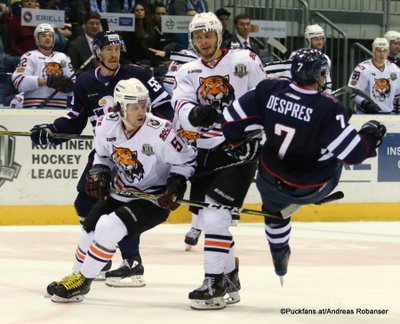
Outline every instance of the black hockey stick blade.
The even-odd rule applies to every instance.
[[[320,205],[328,203],[339,200],[343,198],[344,198],[344,193],[341,191],[337,191],[327,196],[321,200],[313,204],[317,205]]]

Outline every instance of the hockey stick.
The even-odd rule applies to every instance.
[[[84,68],[91,62],[94,57],[94,54],[92,54],[86,61],[82,63],[82,65],[67,79],[71,79],[73,78]],[[56,89],[38,106],[38,108],[42,108],[48,104],[48,102],[61,90]]]
[[[53,137],[57,139],[76,139],[87,140],[91,140],[95,137],[92,135],[85,135],[75,134],[57,133],[53,133],[52,136]],[[30,131],[11,131],[5,130],[7,131],[0,131],[0,136],[28,136],[32,135]]]
[[[225,210],[229,211],[233,214],[239,214],[241,213],[256,216],[268,217],[282,220],[282,217],[265,212],[256,210],[238,207],[206,202],[189,200],[183,199],[179,199],[175,201],[180,204],[182,204],[197,207],[211,208],[219,210]],[[129,190],[116,190],[114,193],[133,198],[139,198],[157,201],[160,196],[146,193],[133,191]],[[331,202],[337,200],[342,199],[344,196],[343,192],[339,191],[326,197],[314,205],[320,205]]]
[[[194,180],[200,178],[213,174],[221,170],[227,169],[228,168],[237,166],[254,162],[254,160],[242,160],[244,161],[239,161],[226,165],[221,166],[214,169],[197,174],[193,175],[190,179],[190,180]],[[258,137],[261,137],[264,133],[263,129],[258,129],[250,133],[242,140],[234,144],[230,144],[230,148],[233,149],[241,145],[247,141]]]
[[[345,86],[340,88],[339,88],[332,92],[332,95],[336,97],[340,96],[347,93],[351,95],[358,96],[362,97],[362,98],[371,102],[374,102],[366,93],[356,88],[354,88],[349,86]]]
[[[280,42],[276,39],[272,37],[269,37],[267,41],[267,44],[271,45],[274,49],[275,48],[283,54],[285,54],[287,52],[287,48]]]

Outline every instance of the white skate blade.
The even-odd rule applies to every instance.
[[[224,299],[226,303],[226,304],[230,305],[235,304],[239,302],[240,302],[240,296],[238,292],[230,292],[232,293],[227,293],[228,296],[225,298]]]
[[[232,227],[236,227],[239,223],[239,220],[238,220],[234,219],[236,220],[231,220],[230,226]]]
[[[106,278],[105,284],[108,286],[113,287],[117,287],[121,288],[126,287],[134,287],[136,288],[143,287],[147,284],[144,280],[142,275],[136,275],[134,276],[122,278],[118,277],[110,277]]]
[[[226,307],[226,303],[223,297],[217,297],[207,300],[190,299],[190,306],[192,309],[199,310],[215,310],[222,309]]]
[[[78,295],[70,298],[66,298],[60,297],[54,294],[54,295],[51,296],[51,301],[55,303],[75,303],[82,302],[85,298],[85,296],[83,295]]]
[[[186,244],[185,251],[190,251],[191,250],[193,246],[188,244]]]
[[[50,298],[53,296],[51,295],[46,291],[43,295],[44,298]]]
[[[92,280],[97,281],[102,281],[106,280],[105,273],[108,271],[100,271],[100,273]]]

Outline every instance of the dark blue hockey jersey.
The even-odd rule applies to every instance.
[[[323,185],[331,178],[339,163],[358,164],[375,152],[376,141],[369,135],[360,135],[349,123],[345,107],[333,97],[321,94],[313,90],[307,90],[285,80],[263,80],[257,87],[240,98],[228,107],[224,112],[223,132],[228,142],[236,142],[242,140],[250,125],[257,124],[263,126],[266,138],[260,159],[260,166],[277,178],[295,187],[317,187]]]
[[[174,111],[170,103],[170,97],[161,85],[156,81],[154,77],[150,76],[146,70],[141,67],[133,65],[121,65],[112,77],[106,78],[99,75],[99,68],[85,72],[77,79],[74,89],[74,97],[72,103],[72,109],[65,116],[55,120],[54,125],[59,133],[80,134],[86,126],[88,120],[90,121],[94,130],[98,117],[111,111],[114,103],[113,96],[115,86],[121,80],[137,78],[148,88],[151,101],[151,112],[156,116],[173,121]]]

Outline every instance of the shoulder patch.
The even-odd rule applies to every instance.
[[[160,127],[162,125],[161,122],[155,119],[150,118],[147,122],[147,125],[151,127],[156,129]]]
[[[111,120],[115,121],[119,120],[119,115],[116,113],[111,113],[106,115],[106,120]]]
[[[166,123],[159,136],[163,141],[165,141],[172,129],[172,126],[168,123]]]

